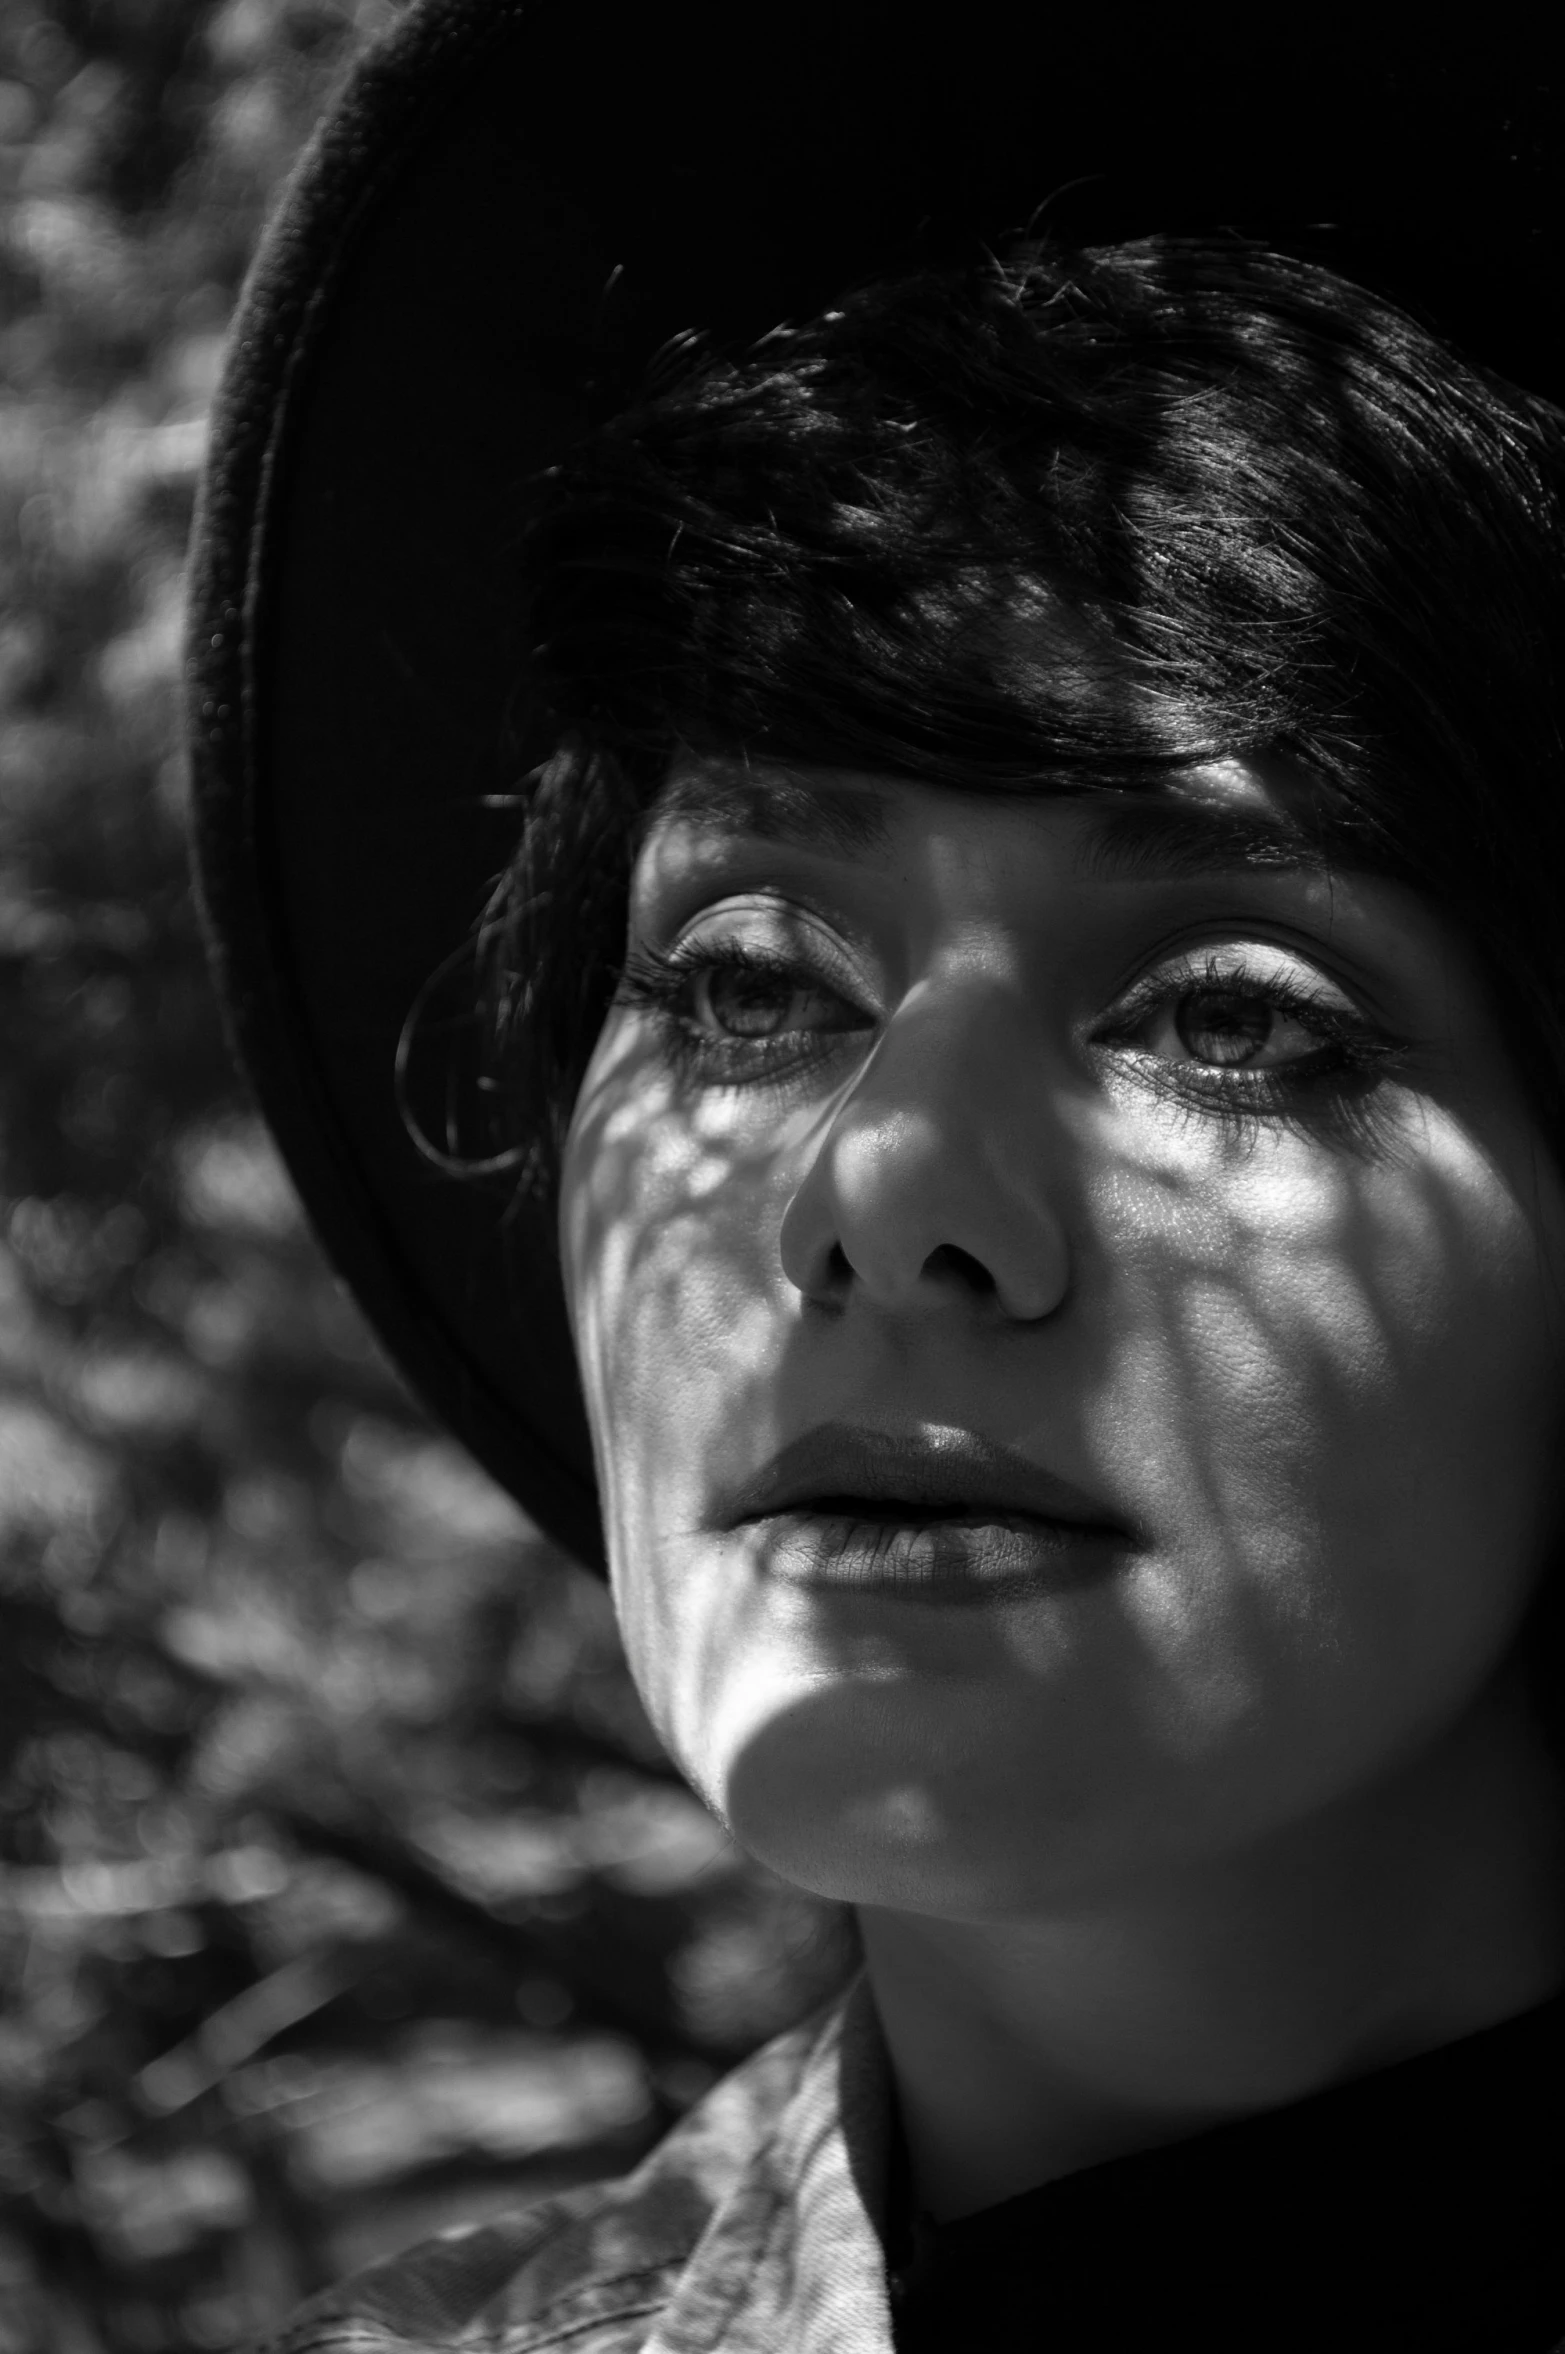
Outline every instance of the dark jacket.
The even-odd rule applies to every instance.
[[[1565,1997],[1425,2053],[1181,2140],[1086,2167],[951,2223],[919,2217],[895,2146],[889,2074],[870,1997],[861,1981],[825,2013],[774,2042],[722,2084],[625,2180],[576,2190],[500,2223],[448,2236],[365,2273],[307,2308],[275,2344],[277,2354],[536,2354],[942,2354],[1032,2354],[1040,2344],[1113,2354],[1177,2340],[1232,2354],[1565,2354],[1565,2151],[1555,2125],[1565,2069]]]

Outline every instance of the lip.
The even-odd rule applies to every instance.
[[[1060,1590],[1101,1581],[1137,1542],[1132,1529],[1085,1489],[966,1429],[944,1427],[903,1434],[832,1422],[803,1433],[720,1500],[716,1519],[729,1530],[751,1529],[764,1535],[763,1565],[769,1573],[795,1585],[885,1589],[920,1599],[980,1600],[1008,1591]]]

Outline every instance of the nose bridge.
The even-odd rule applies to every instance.
[[[821,1140],[784,1218],[784,1264],[793,1280],[809,1294],[854,1281],[882,1305],[911,1304],[944,1290],[957,1275],[972,1289],[993,1293],[1007,1314],[1031,1319],[1057,1307],[1067,1284],[1061,1126],[1049,1043],[1025,1017],[1017,992],[998,975],[927,984],[898,1010]]]

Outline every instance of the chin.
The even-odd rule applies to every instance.
[[[1146,1869],[1157,1835],[1127,1784],[1126,1761],[1078,1761],[1073,1771],[1023,1744],[999,1739],[992,1697],[975,1713],[947,1690],[842,1683],[817,1687],[756,1723],[740,1743],[709,1746],[693,1763],[693,1778],[739,1845],[782,1878],[820,1897],[849,1904],[977,1918],[1024,1912],[1096,1882]]]

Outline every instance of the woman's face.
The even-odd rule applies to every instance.
[[[1513,1641],[1552,1528],[1563,1328],[1555,1283],[1565,1208],[1510,1069],[1504,1025],[1444,927],[1401,887],[1324,869],[1292,826],[1284,782],[1224,763],[1159,796],[983,799],[871,777],[703,764],[679,772],[651,821],[634,872],[627,978],[584,1080],[566,1152],[562,1218],[568,1290],[601,1476],[615,1589],[637,1681],[672,1752],[745,1847],[803,1886],[868,1903],[995,1919],[1252,1841],[1344,1798],[1439,1739],[1490,1686]]]

